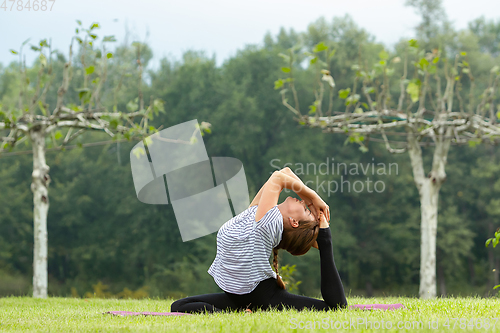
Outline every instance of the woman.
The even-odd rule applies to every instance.
[[[312,190],[305,185],[288,167],[274,173],[259,191],[247,209],[224,224],[219,230],[217,237],[217,256],[207,272],[214,277],[216,284],[225,292],[188,297],[175,301],[171,307],[171,311],[195,313],[200,312],[219,312],[224,310],[265,309],[272,308],[280,310],[286,308],[327,310],[347,306],[342,283],[334,262],[329,224],[330,214],[328,205]],[[324,300],[320,300],[288,293],[282,280],[278,273],[278,249],[283,249],[294,255],[303,255],[312,247],[319,249],[321,264],[321,292]],[[285,201],[278,205],[279,195],[284,188],[294,190],[303,201],[288,196]],[[274,255],[273,264],[275,272],[268,261],[272,251]]]

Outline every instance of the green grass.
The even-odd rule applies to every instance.
[[[347,301],[351,304],[391,303],[403,303],[407,310],[382,311],[345,310],[324,312],[306,311],[299,312],[290,310],[282,312],[270,311],[258,311],[250,314],[244,313],[203,314],[188,316],[161,317],[157,316],[138,316],[122,317],[101,313],[112,310],[166,312],[170,311],[171,300],[129,300],[62,298],[34,299],[29,297],[0,297],[0,332],[12,331],[89,332],[129,332],[146,331],[159,332],[163,331],[184,332],[281,332],[306,331],[306,329],[292,329],[296,324],[306,328],[313,325],[316,320],[316,329],[307,329],[307,331],[337,331],[334,326],[336,321],[354,321],[355,325],[347,329],[361,331],[380,331],[381,329],[364,330],[366,324],[357,325],[357,321],[363,320],[387,324],[389,320],[392,324],[392,331],[399,331],[396,326],[398,322],[408,322],[421,321],[424,326],[418,332],[491,331],[499,331],[500,321],[495,327],[476,329],[467,328],[460,330],[460,321],[457,321],[454,331],[452,318],[466,318],[469,325],[470,319],[489,318],[493,325],[492,318],[500,318],[500,298],[445,298],[425,301],[413,298],[364,298],[350,297]],[[438,320],[439,329],[429,329],[428,322]],[[442,326],[449,317],[450,328]],[[318,325],[329,325],[326,330]]]

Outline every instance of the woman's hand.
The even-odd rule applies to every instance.
[[[314,215],[318,217],[320,216],[319,214],[322,213],[324,214],[324,218],[328,221],[330,220],[330,214],[329,207],[319,196],[318,194],[310,199],[312,203],[312,205],[318,214],[316,214]]]
[[[329,228],[330,223],[327,221],[325,216],[321,211],[320,213],[320,217],[319,221],[320,221],[319,227],[322,228]]]
[[[319,227],[322,228],[329,228],[330,223],[327,221],[323,213],[321,212],[320,211],[319,220],[320,222]],[[312,246],[313,247],[317,249],[319,249],[318,246],[317,241],[315,241]]]

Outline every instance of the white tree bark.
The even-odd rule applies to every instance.
[[[47,236],[47,218],[49,206],[48,191],[48,186],[50,182],[49,167],[46,163],[45,156],[45,137],[44,128],[37,126],[30,130],[29,134],[31,139],[33,150],[33,168],[31,189],[33,193],[34,211],[33,209],[34,227],[34,249],[33,272],[33,298],[47,298],[48,279],[47,264],[48,243]]]
[[[423,185],[419,191],[421,204],[421,252],[420,275],[420,284],[419,293],[421,299],[436,298],[436,244],[437,224],[439,187],[432,183],[431,179],[427,178],[423,180]]]
[[[450,143],[450,136],[452,132],[451,127],[446,130],[446,135],[442,129],[438,136],[434,138],[436,144],[433,159],[432,169],[428,176],[425,176],[421,148],[414,133],[408,133],[408,143],[409,147],[408,151],[410,156],[415,183],[419,193],[421,206],[421,252],[420,275],[420,285],[419,292],[420,298],[427,299],[436,297],[436,243],[439,193],[441,186],[446,179],[445,167]]]

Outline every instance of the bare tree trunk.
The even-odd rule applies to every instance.
[[[434,185],[427,177],[424,181],[420,191],[421,211],[421,240],[420,285],[419,293],[421,298],[425,299],[436,297],[436,245],[437,223],[438,205],[439,188]]]
[[[117,157],[118,165],[121,166],[120,150],[120,143],[118,140],[117,145]]]
[[[48,186],[50,182],[49,167],[46,163],[45,156],[45,136],[43,127],[38,126],[30,130],[30,134],[33,150],[33,168],[31,189],[33,193],[34,211],[33,215],[34,221],[34,248],[33,271],[33,298],[47,298],[48,279],[47,262],[48,245],[47,238],[47,218],[49,206],[48,193]]]
[[[420,275],[420,284],[419,293],[420,297],[424,299],[435,298],[437,294],[436,287],[436,242],[439,192],[441,185],[446,179],[445,167],[450,143],[451,128],[449,128],[445,136],[443,132],[439,133],[439,137],[435,138],[435,147],[433,159],[432,169],[428,177],[425,176],[421,148],[414,133],[408,132],[408,151],[410,156],[415,183],[419,193],[421,208],[421,252]],[[446,139],[443,139],[443,134]]]

